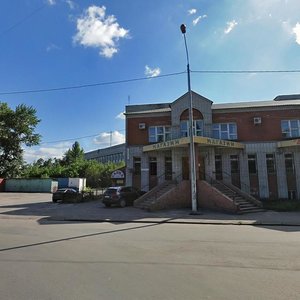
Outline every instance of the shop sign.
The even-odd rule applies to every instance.
[[[277,147],[287,147],[296,146],[300,146],[300,139],[293,139],[295,140],[290,140],[278,142]]]
[[[206,144],[211,145],[221,146],[230,147],[235,147],[235,142],[231,141],[221,140],[209,138],[206,139]]]
[[[174,147],[185,144],[186,144],[189,142],[185,139],[187,138],[179,138],[181,139],[176,139],[164,142],[158,143],[152,145],[144,146],[143,149],[144,153],[146,151],[152,151],[164,149]]]
[[[112,172],[111,177],[113,179],[123,179],[125,176],[123,171],[119,170],[114,170],[116,171]]]
[[[178,139],[174,140],[158,143],[151,146],[153,146],[153,150],[156,150],[164,148],[172,147],[178,145],[180,145],[180,140]]]

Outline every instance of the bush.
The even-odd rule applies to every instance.
[[[265,209],[283,212],[294,211],[300,211],[300,201],[294,200],[278,200],[276,201],[264,202],[263,204]]]

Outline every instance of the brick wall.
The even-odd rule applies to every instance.
[[[206,208],[213,210],[217,210],[222,211],[235,213],[237,211],[237,207],[233,202],[232,200],[222,194],[217,190],[210,185],[205,181],[199,181],[198,183],[197,181],[198,195],[198,203],[199,207]]]
[[[213,123],[222,123],[235,122],[237,126],[238,141],[269,141],[282,140],[281,125],[281,120],[294,119],[300,119],[300,110],[295,109],[283,110],[278,111],[273,110],[267,111],[234,112],[230,113],[213,113]],[[253,120],[254,117],[261,117],[262,123],[258,125],[254,125]]]
[[[145,145],[149,144],[148,137],[148,130],[149,126],[163,126],[167,125],[171,126],[171,116],[158,116],[156,117],[147,117],[127,118],[127,121],[126,119],[127,125],[126,139],[128,147],[129,146],[134,145]],[[139,129],[139,124],[141,123],[145,123],[146,127],[145,129]]]

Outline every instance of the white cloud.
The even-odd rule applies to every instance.
[[[110,58],[116,53],[118,52],[117,41],[121,38],[125,38],[129,36],[129,31],[123,28],[119,25],[115,16],[111,15],[106,16],[106,7],[90,6],[85,12],[84,16],[77,20],[77,32],[73,39],[77,42],[86,47],[90,47],[99,48],[100,50],[99,54],[105,57]]]
[[[155,68],[151,69],[147,64],[145,67],[145,70],[144,74],[148,77],[154,77],[159,76],[161,72],[160,68],[156,67],[158,68]]]
[[[125,142],[125,135],[121,133],[118,131],[115,131],[111,132],[106,132],[102,133],[93,140],[94,143],[98,145],[102,145],[104,147],[108,147],[112,145],[115,145],[120,144]]]
[[[231,20],[233,21],[227,22],[227,27],[224,31],[225,34],[229,34],[233,29],[237,24],[238,26],[238,22],[235,21],[235,20]]]
[[[201,15],[203,16],[198,16],[197,18],[193,20],[193,25],[196,26],[200,20],[207,17],[207,15]]]
[[[71,0],[66,0],[66,2],[68,5],[70,9],[74,9],[75,7],[75,3]]]
[[[125,120],[125,117],[124,112],[119,113],[116,117],[114,118],[119,119]]]
[[[300,23],[297,22],[295,26],[294,26],[292,30],[296,37],[296,43],[300,45]]]
[[[55,5],[56,4],[56,0],[47,0],[47,3],[50,5]]]
[[[49,52],[54,50],[58,50],[61,48],[56,45],[52,43],[51,44],[47,46],[46,51]]]
[[[67,142],[63,142],[65,143],[59,143],[55,145],[47,147],[42,146],[42,147],[37,146],[35,147],[28,148],[24,148],[24,159],[27,163],[31,163],[41,158],[45,160],[51,158],[62,158],[62,157],[67,150],[71,148],[72,144],[73,143]]]
[[[197,10],[194,8],[189,10],[188,11],[189,15],[196,14]]]

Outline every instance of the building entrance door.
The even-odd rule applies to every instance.
[[[215,168],[216,180],[221,180],[223,179],[222,162],[222,156],[220,155],[215,155]]]
[[[165,157],[165,180],[172,180],[172,157]]]
[[[230,155],[231,171],[231,181],[233,185],[239,188],[241,187],[240,180],[240,168],[239,159],[238,155]]]
[[[182,157],[182,179],[185,180],[189,180],[189,158],[187,157]]]
[[[141,188],[141,158],[139,157],[134,157],[133,160],[133,186],[139,188]]]
[[[157,185],[157,161],[156,157],[150,157],[149,160],[149,189],[151,189]]]
[[[205,165],[204,156],[200,155],[198,157],[199,176],[199,180],[205,180]]]

